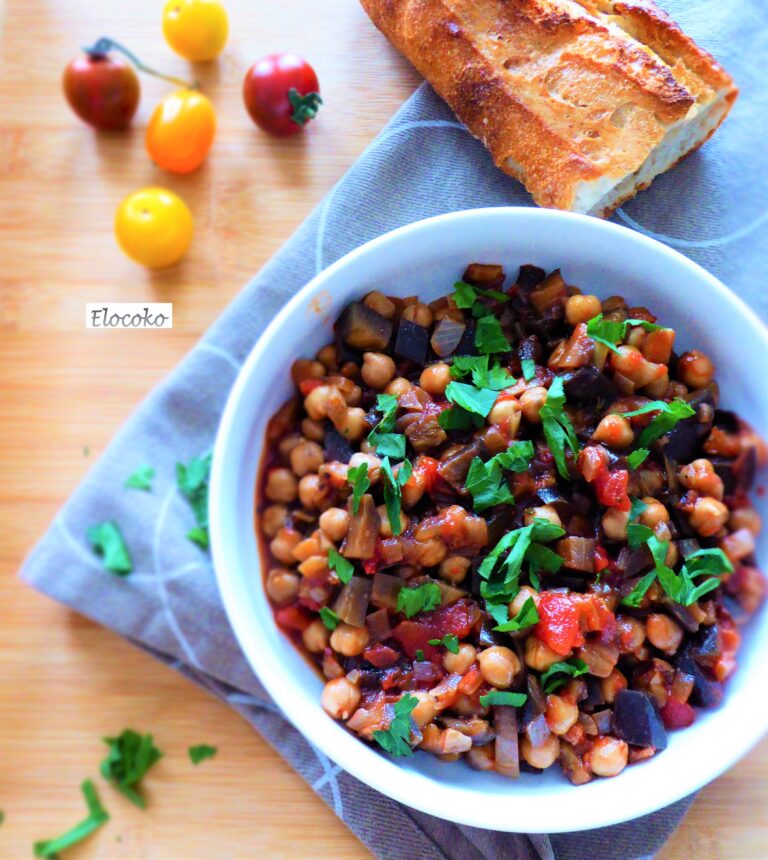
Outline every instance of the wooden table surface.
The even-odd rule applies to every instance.
[[[349,166],[418,82],[416,74],[385,44],[353,0],[228,1],[232,40],[218,63],[194,70],[216,105],[220,123],[215,148],[204,167],[189,178],[164,175],[145,157],[141,130],[166,85],[143,77],[143,103],[131,133],[99,137],[72,116],[59,93],[59,72],[80,46],[106,34],[125,42],[152,64],[183,75],[190,70],[164,46],[160,28],[161,0],[8,0],[0,59],[0,590],[0,807],[6,814],[0,830],[0,858],[29,858],[33,840],[54,835],[83,817],[80,780],[95,775],[103,750],[100,738],[130,725],[153,733],[166,755],[148,780],[149,810],[141,813],[106,787],[102,792],[114,817],[108,827],[66,857],[147,860],[266,857],[295,858],[363,858],[371,855],[290,768],[232,711],[115,636],[31,591],[14,576],[25,554],[141,397],[179,361],[246,280],[266,261]],[[685,822],[662,853],[663,858],[765,858],[768,844],[768,742],[701,794]],[[262,54],[286,48],[307,56],[318,71],[326,104],[307,134],[285,141],[269,139],[251,125],[241,104],[240,85],[247,66]],[[162,184],[182,194],[195,214],[196,236],[190,253],[179,266],[153,275],[132,264],[119,253],[110,230],[114,211],[123,195],[149,184]],[[85,301],[173,301],[175,324],[173,331],[97,333],[83,329]],[[186,759],[186,746],[202,741],[219,746],[218,757],[194,769]]]

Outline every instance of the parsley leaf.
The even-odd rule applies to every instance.
[[[489,368],[489,355],[477,356],[461,355],[455,357],[450,369],[453,378],[462,378],[471,373],[473,384],[478,388],[497,390],[502,390],[515,384],[516,380],[503,368],[497,362]]]
[[[569,677],[575,678],[588,672],[588,666],[582,659],[574,658],[568,661],[556,662],[543,673],[540,680],[544,692],[550,694],[567,682]]]
[[[522,374],[525,381],[528,382],[532,381],[535,377],[536,373],[536,365],[533,359],[525,358],[520,361]]]
[[[502,292],[496,290],[479,288],[461,281],[454,284],[453,300],[457,307],[461,309],[471,309],[477,301],[479,296],[491,298],[501,302],[505,302],[509,301],[509,296]]]
[[[532,543],[526,552],[526,559],[529,563],[529,567],[538,572],[539,569],[543,569],[553,573],[559,571],[563,564],[563,558],[558,554],[549,548],[539,543]]]
[[[479,457],[475,457],[470,466],[465,485],[468,492],[473,496],[473,508],[479,512],[498,504],[514,504],[514,497],[510,491],[502,474],[502,470],[495,456],[485,464]]]
[[[362,461],[358,466],[349,468],[347,472],[347,482],[351,485],[353,490],[352,499],[352,513],[357,515],[359,508],[361,499],[370,487],[370,480],[368,477],[368,463]]]
[[[188,464],[176,463],[177,486],[180,492],[187,500],[193,512],[196,522],[196,527],[186,534],[187,538],[205,549],[208,545],[208,498],[209,478],[212,454],[199,458],[193,458]]]
[[[508,706],[519,707],[525,704],[528,695],[524,693],[511,692],[495,690],[491,690],[490,692],[479,697],[480,704],[484,707],[493,706]]]
[[[335,630],[340,622],[340,618],[338,616],[333,610],[326,606],[322,606],[319,611],[319,616],[326,628],[331,631]]]
[[[83,840],[109,821],[110,816],[101,803],[93,781],[88,779],[81,784],[81,788],[88,810],[88,815],[85,819],[61,836],[51,839],[34,842],[34,855],[38,858],[50,858],[54,860],[63,851]]]
[[[629,520],[632,521],[636,520],[648,506],[648,505],[639,498],[631,498],[631,505],[629,515]]]
[[[109,753],[101,764],[101,772],[103,777],[112,784],[132,802],[142,809],[146,808],[146,801],[138,791],[138,784],[152,766],[161,758],[162,754],[154,745],[152,734],[141,735],[130,729],[125,729],[119,737],[103,739],[109,748]]]
[[[529,440],[515,441],[508,446],[506,450],[496,455],[494,458],[502,468],[518,473],[524,472],[528,470],[531,460],[535,453],[535,448],[534,443]]]
[[[206,759],[214,757],[218,751],[217,747],[204,744],[190,746],[188,749],[189,758],[193,765],[197,765]]]
[[[458,406],[452,408],[443,410],[438,417],[438,424],[445,430],[468,430],[474,427],[481,427],[484,423],[482,417],[467,411]]]
[[[415,588],[403,588],[399,591],[397,601],[397,612],[402,612],[409,619],[421,612],[430,611],[436,608],[441,602],[441,591],[436,582],[427,582]]]
[[[132,488],[151,492],[152,488],[152,482],[155,476],[155,469],[149,465],[143,464],[136,469],[126,480],[124,484],[124,488]]]
[[[647,332],[659,330],[663,327],[641,319],[628,319],[623,321],[605,320],[603,314],[601,313],[587,322],[587,335],[595,341],[605,345],[614,352],[619,352],[616,345],[625,338],[628,327],[640,326]]]
[[[630,547],[634,549],[647,541],[654,536],[653,530],[646,526],[636,523],[629,523],[627,527],[627,540]]]
[[[432,639],[428,640],[428,644],[435,646],[444,646],[449,651],[454,654],[459,654],[459,640],[457,636],[449,633],[443,636],[442,639]]]
[[[388,457],[384,457],[381,466],[381,472],[384,479],[383,485],[384,493],[384,498],[388,519],[393,535],[398,536],[402,530],[400,517],[401,511],[402,487],[408,480],[412,473],[412,465],[408,460],[404,460],[395,477]]]
[[[417,649],[415,655],[415,661],[419,662],[423,662],[425,659],[424,651],[421,649]]]
[[[390,457],[401,460],[405,458],[406,450],[406,437],[402,434],[377,434],[373,438],[369,437],[371,445],[374,449],[379,457]]]
[[[377,730],[373,732],[373,737],[382,748],[397,758],[414,754],[410,744],[411,724],[411,715],[419,700],[416,696],[406,693],[395,703],[393,709],[394,713],[387,730]]]
[[[540,619],[534,600],[528,597],[519,612],[511,619],[493,628],[496,632],[515,632],[531,626],[537,623]]]
[[[335,571],[340,581],[344,584],[348,583],[351,579],[354,573],[354,565],[340,554],[335,548],[328,548],[328,565],[330,569]]]
[[[579,452],[578,440],[570,420],[564,410],[565,398],[562,378],[556,376],[548,390],[547,399],[540,411],[543,432],[550,450],[554,458],[558,471],[563,478],[570,478],[565,454],[566,445],[572,450],[574,457],[578,456]]]
[[[630,453],[627,458],[628,465],[632,470],[636,469],[646,460],[650,453],[649,448],[638,448],[638,449]]]
[[[87,530],[87,537],[95,553],[103,557],[103,564],[106,569],[121,576],[129,574],[133,569],[132,560],[119,527],[114,521],[106,521],[91,527]]]
[[[505,336],[499,321],[494,315],[488,315],[480,318],[477,322],[475,333],[475,345],[479,352],[484,353],[502,353],[511,351],[512,348]]]
[[[485,417],[489,414],[497,399],[497,392],[489,389],[479,389],[469,384],[452,381],[447,387],[445,393],[447,400],[451,403],[469,412]]]
[[[652,401],[637,409],[629,412],[617,413],[626,418],[634,417],[652,412],[659,412],[647,426],[643,429],[639,438],[639,446],[646,449],[651,443],[667,433],[680,421],[695,415],[695,410],[684,400],[677,398],[671,402],[659,401]]]
[[[376,400],[376,410],[382,413],[382,418],[368,435],[368,442],[379,456],[390,456],[402,459],[405,455],[405,449],[406,441],[403,435],[394,433],[398,403],[397,396],[379,393]]]
[[[639,608],[646,593],[656,578],[656,571],[655,569],[644,576],[638,581],[634,587],[621,601],[622,605],[634,608]]]

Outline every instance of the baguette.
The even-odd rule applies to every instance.
[[[360,0],[372,21],[427,79],[474,136],[488,148],[497,166],[523,183],[538,205],[605,217],[714,134],[739,93],[730,75],[649,0]]]

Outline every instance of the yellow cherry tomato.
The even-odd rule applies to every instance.
[[[158,268],[174,264],[186,253],[191,241],[193,230],[193,219],[187,206],[181,198],[166,189],[155,187],[149,187],[134,193],[124,199],[117,210],[114,225],[115,236],[123,252],[136,262],[150,268]]]
[[[180,90],[166,96],[155,109],[149,121],[145,138],[146,149],[151,159],[161,168],[177,173],[188,173],[196,169],[206,157],[212,145],[216,128],[216,115],[210,100],[201,93],[193,90]]]
[[[219,0],[168,0],[164,8],[162,24],[164,37],[172,49],[181,56],[193,62],[205,62],[215,59],[225,46],[228,36],[228,20],[226,12]]]

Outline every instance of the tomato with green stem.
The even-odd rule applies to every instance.
[[[192,90],[180,90],[166,96],[155,109],[149,121],[145,137],[146,149],[151,159],[160,167],[171,172],[184,174],[194,171],[205,159],[213,143],[216,127],[216,113],[210,100],[200,92]]]
[[[131,194],[122,201],[116,213],[114,228],[116,238],[123,252],[136,262],[149,268],[161,268],[177,262],[187,251],[191,241],[193,230],[193,221],[190,211],[182,199],[172,192],[162,188],[150,187]]]
[[[207,62],[216,58],[225,46],[228,36],[228,19],[226,11],[219,0],[168,0],[163,10],[162,23],[163,34],[170,47],[179,55],[193,62]]]
[[[319,81],[313,68],[303,58],[291,53],[281,53],[266,56],[254,64],[247,73],[243,85],[243,96],[246,108],[253,121],[263,130],[276,136],[288,136],[300,132],[308,122],[316,116],[322,101],[319,92]]]

